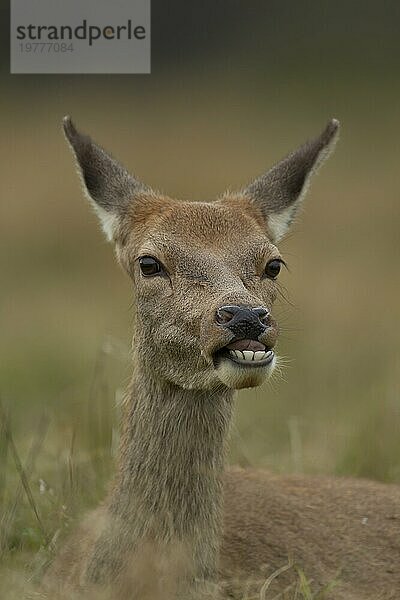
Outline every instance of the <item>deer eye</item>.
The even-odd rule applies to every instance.
[[[139,264],[141,272],[144,276],[149,277],[154,276],[162,272],[162,268],[161,263],[154,258],[150,256],[143,256],[139,258]]]
[[[283,261],[280,259],[274,259],[270,261],[269,261],[266,266],[265,268],[264,275],[271,279],[275,279],[279,274],[281,269],[281,266]]]

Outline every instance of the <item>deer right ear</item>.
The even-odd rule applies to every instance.
[[[148,187],[138,181],[126,171],[124,167],[109,155],[88,136],[79,132],[75,127],[70,117],[66,116],[63,120],[63,126],[66,138],[70,145],[76,159],[84,190],[99,217],[104,231],[109,241],[114,240],[120,218],[124,213],[127,206],[138,193],[148,191]]]
[[[339,123],[336,119],[332,119],[319,136],[301,146],[248,186],[243,192],[250,202],[258,208],[265,220],[271,241],[275,244],[283,237],[296,217],[313,175],[332,151],[338,136]]]

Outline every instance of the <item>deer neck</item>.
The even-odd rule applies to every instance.
[[[110,506],[111,510],[131,527],[132,541],[153,540],[169,543],[181,542],[193,556],[198,577],[210,577],[215,569],[219,542],[222,495],[222,474],[224,466],[226,442],[232,415],[233,392],[224,387],[211,391],[183,389],[168,382],[158,380],[139,365],[136,369],[132,380],[122,436],[119,471]]]

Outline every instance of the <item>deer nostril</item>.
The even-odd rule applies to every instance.
[[[263,307],[258,307],[260,308],[254,308],[253,310],[257,315],[260,321],[265,325],[269,325],[270,323],[270,317],[271,317],[270,313],[267,309]]]
[[[216,310],[216,321],[220,324],[228,324],[233,318],[235,314],[235,312],[230,308],[232,307],[222,307]]]

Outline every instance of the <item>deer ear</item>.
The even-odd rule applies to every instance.
[[[146,186],[138,181],[126,171],[124,167],[109,155],[99,146],[92,141],[90,137],[77,131],[70,117],[66,116],[63,120],[63,126],[66,138],[70,145],[76,159],[84,190],[99,217],[104,231],[109,241],[114,239],[117,231],[119,220],[128,205],[136,194],[150,190]]]
[[[338,136],[339,124],[338,120],[332,119],[321,134],[316,138],[304,144],[273,167],[268,172],[257,179],[244,190],[245,195],[260,209],[266,221],[269,234],[273,243],[278,242],[285,234],[296,216],[309,185],[311,177],[333,149]]]

